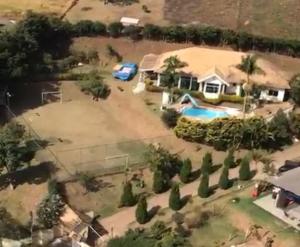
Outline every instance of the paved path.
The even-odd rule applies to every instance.
[[[113,229],[113,236],[124,234],[128,228],[129,224],[135,221],[135,206],[130,208],[126,208],[115,214],[101,220],[102,225],[109,233]],[[294,159],[300,157],[300,142],[294,145],[283,151],[275,152],[272,156],[275,166],[278,167],[283,164],[286,159]],[[169,192],[168,192],[154,196],[148,200],[148,209],[158,206],[161,208],[168,208]],[[193,196],[197,195],[197,192],[199,184],[199,179],[191,183],[183,186],[180,190],[182,197],[190,195]],[[217,184],[219,179],[220,170],[210,176],[210,186]],[[238,168],[230,169],[230,178],[238,177]]]

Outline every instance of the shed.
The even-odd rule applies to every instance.
[[[123,26],[138,26],[139,22],[139,19],[127,17],[122,17],[120,21],[120,24],[121,22]]]

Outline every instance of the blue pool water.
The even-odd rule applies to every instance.
[[[188,107],[189,108],[185,108],[182,112],[182,115],[190,117],[194,117],[207,119],[222,118],[230,116],[226,113],[227,112],[216,110],[208,109],[204,108]]]

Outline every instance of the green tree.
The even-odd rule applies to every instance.
[[[162,73],[163,75],[163,79],[162,83],[166,86],[167,86],[170,92],[171,100],[173,100],[173,88],[176,84],[178,82],[179,78],[178,70],[181,68],[185,67],[187,64],[184,62],[180,61],[180,59],[176,56],[170,56],[164,60],[164,63],[162,67],[163,71]]]
[[[190,159],[186,159],[185,161],[184,159],[182,166],[180,170],[180,174],[179,175],[181,182],[186,183],[190,182],[190,180],[192,172],[192,164]]]
[[[243,86],[243,89],[245,93],[244,100],[243,113],[245,117],[246,110],[247,100],[251,91],[252,91],[252,84],[250,81],[250,76],[255,74],[258,73],[262,72],[262,70],[258,67],[257,62],[257,57],[253,55],[248,55],[244,57],[243,56],[241,62],[237,67],[247,75],[247,79]]]
[[[129,182],[125,183],[125,184],[123,188],[123,193],[121,197],[121,206],[130,206],[128,207],[135,205],[136,201],[136,199],[133,193],[132,188],[132,184]]]
[[[181,209],[182,205],[182,203],[180,195],[179,185],[176,183],[174,184],[173,184],[169,198],[169,206],[172,210],[177,211]]]
[[[230,183],[231,183],[229,179],[229,168],[226,166],[224,166],[221,174],[219,179],[219,183],[218,183],[220,188],[224,190],[228,189],[230,187]]]
[[[229,149],[227,156],[224,161],[224,166],[228,168],[234,168],[235,166],[235,162],[234,151],[233,149]]]
[[[300,135],[300,114],[294,113],[294,112],[290,114],[290,128],[293,134],[297,136],[299,139]]]
[[[202,162],[201,170],[202,174],[210,174],[212,171],[212,167],[213,163],[212,160],[212,154],[208,152],[204,155]]]
[[[165,192],[169,187],[170,181],[169,177],[166,173],[165,175],[161,170],[155,170],[153,176],[153,190],[156,194]]]
[[[141,196],[139,199],[137,206],[135,216],[136,214],[136,219],[138,223],[143,224],[147,223],[149,219],[149,217],[147,209],[147,202],[145,196]]]
[[[118,22],[113,22],[108,25],[107,30],[111,37],[116,38],[120,36],[122,32],[123,28],[123,27],[122,23]]]
[[[58,224],[60,216],[61,216],[64,210],[64,203],[60,195],[56,193],[52,193],[54,194],[50,194],[39,204],[37,212],[38,220],[43,226],[47,228],[51,228],[55,225]]]
[[[163,112],[161,116],[161,119],[168,128],[174,128],[176,126],[178,118],[179,118],[181,114],[179,113],[174,109],[167,109],[164,111]]]
[[[240,166],[239,173],[239,179],[243,181],[247,181],[247,180],[251,179],[250,163],[249,158],[250,157],[246,156],[242,159]]]
[[[299,105],[300,105],[300,74],[298,74],[294,76],[290,81],[291,92],[291,96],[295,103]]]
[[[205,198],[209,197],[210,193],[209,182],[209,174],[205,173],[202,176],[199,186],[198,190],[198,194],[201,198]]]

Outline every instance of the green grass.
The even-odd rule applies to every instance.
[[[240,243],[244,239],[244,234],[232,225],[226,217],[215,217],[210,219],[208,223],[202,227],[198,229],[194,230],[190,238],[190,241],[193,247],[208,247],[223,246],[224,242],[224,246],[236,244]],[[232,236],[236,236],[230,242],[228,241]]]

